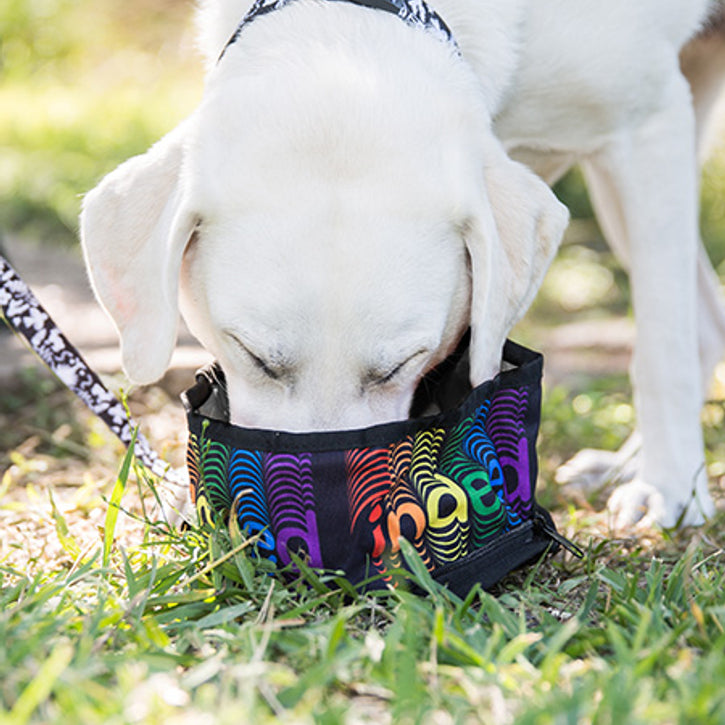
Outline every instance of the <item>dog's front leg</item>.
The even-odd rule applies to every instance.
[[[635,127],[622,132],[583,164],[606,235],[629,269],[637,333],[632,370],[636,412],[642,444],[637,473],[633,481],[619,486],[608,502],[617,528],[630,525],[641,519],[665,526],[700,523],[714,511],[708,490],[700,418],[702,386],[698,346],[697,311],[697,262],[699,238],[697,228],[697,172],[694,118],[686,82],[679,76],[673,79],[661,108]]]

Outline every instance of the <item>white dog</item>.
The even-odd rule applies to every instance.
[[[725,345],[725,320],[716,279],[698,240],[696,130],[690,86],[678,66],[681,49],[720,8],[700,0],[430,0],[458,45],[430,24],[418,27],[386,10],[392,5],[428,18],[429,8],[420,0],[258,0],[256,5],[281,6],[248,22],[228,45],[251,1],[209,0],[201,9],[202,45],[209,65],[205,93],[197,112],[145,154],[121,165],[86,197],[82,219],[83,246],[96,294],[118,327],[127,374],[141,384],[161,377],[174,347],[179,307],[191,331],[221,363],[226,373],[233,422],[247,426],[300,431],[359,427],[407,417],[413,393],[423,374],[447,356],[470,324],[473,385],[497,373],[503,340],[531,303],[565,229],[568,214],[547,187],[576,162],[582,165],[602,228],[631,275],[637,334],[633,374],[641,448],[635,480],[619,487],[610,503],[620,526],[645,517],[663,525],[701,522],[714,510],[707,488],[699,417],[704,386]],[[685,57],[705,108],[719,77],[701,55],[718,30],[713,26],[690,46]],[[720,50],[709,53],[720,70],[725,64]]]

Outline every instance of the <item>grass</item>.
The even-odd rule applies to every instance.
[[[144,542],[128,549],[117,548],[105,568],[96,554],[76,558],[69,568],[30,575],[3,568],[0,625],[5,648],[0,664],[0,690],[8,722],[364,722],[561,722],[677,722],[722,723],[725,716],[725,576],[722,552],[702,538],[682,551],[652,558],[649,551],[630,551],[626,559],[613,551],[613,541],[592,544],[586,564],[547,563],[495,596],[474,590],[464,602],[431,584],[428,598],[401,592],[357,598],[331,578],[312,576],[288,586],[241,550],[233,552],[227,536],[218,531],[208,542],[194,531],[183,536],[149,522]]]
[[[6,534],[0,558],[0,723],[192,723],[337,722],[450,723],[725,723],[725,564],[723,515],[701,530],[675,533],[644,531],[634,538],[616,538],[594,506],[572,507],[551,481],[556,449],[571,436],[596,443],[622,402],[614,381],[588,388],[599,416],[582,424],[572,404],[583,392],[547,395],[542,453],[542,497],[553,507],[560,527],[588,550],[584,563],[562,555],[510,576],[491,594],[475,589],[462,601],[423,576],[414,581],[429,593],[421,598],[404,590],[359,596],[334,574],[308,573],[290,582],[250,555],[251,547],[236,530],[177,532],[152,510],[158,484],[125,458],[117,476],[118,447],[92,426],[82,407],[71,399],[71,451],[54,448],[52,437],[9,457],[0,498],[0,521]],[[64,394],[47,382],[28,377],[16,392],[17,399]],[[15,452],[38,422],[27,417],[16,428]],[[65,485],[39,488],[55,469],[66,470]],[[24,546],[22,532],[44,541],[42,551]],[[85,486],[72,485],[83,473],[95,476]],[[18,414],[4,405],[0,416]],[[159,412],[148,410],[147,423]]]

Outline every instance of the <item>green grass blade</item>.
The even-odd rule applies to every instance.
[[[48,493],[51,506],[51,511],[55,526],[57,535],[62,547],[66,552],[74,561],[78,560],[81,554],[81,550],[78,544],[71,535],[69,527],[65,518],[56,505],[51,489]]]
[[[132,462],[137,433],[137,428],[133,433],[131,442],[124,457],[120,471],[113,488],[106,515],[104,527],[102,567],[105,569],[109,566],[111,550],[114,539],[115,530],[120,509],[120,504],[125,491]]]
[[[52,691],[58,679],[70,664],[74,653],[72,644],[62,643],[55,647],[48,658],[42,665],[37,674],[23,691],[13,707],[7,721],[8,725],[23,725],[29,721],[34,712],[46,699]]]

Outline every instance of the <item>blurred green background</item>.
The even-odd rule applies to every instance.
[[[94,186],[100,177],[127,157],[143,151],[193,109],[201,94],[201,64],[193,43],[193,3],[189,0],[1,0],[0,5],[0,229],[2,233],[61,244],[74,243],[77,232],[77,218],[82,194]]]
[[[0,7],[0,233],[58,244],[74,243],[77,233],[77,218],[82,194],[94,186],[101,176],[132,155],[143,151],[193,109],[201,94],[201,62],[194,45],[192,0],[2,0]],[[703,234],[715,264],[725,277],[725,154],[716,154],[705,169],[703,189]],[[579,174],[573,172],[558,185],[557,192],[571,208],[575,219],[589,220],[591,212]],[[597,246],[600,237],[593,226],[588,242]]]

